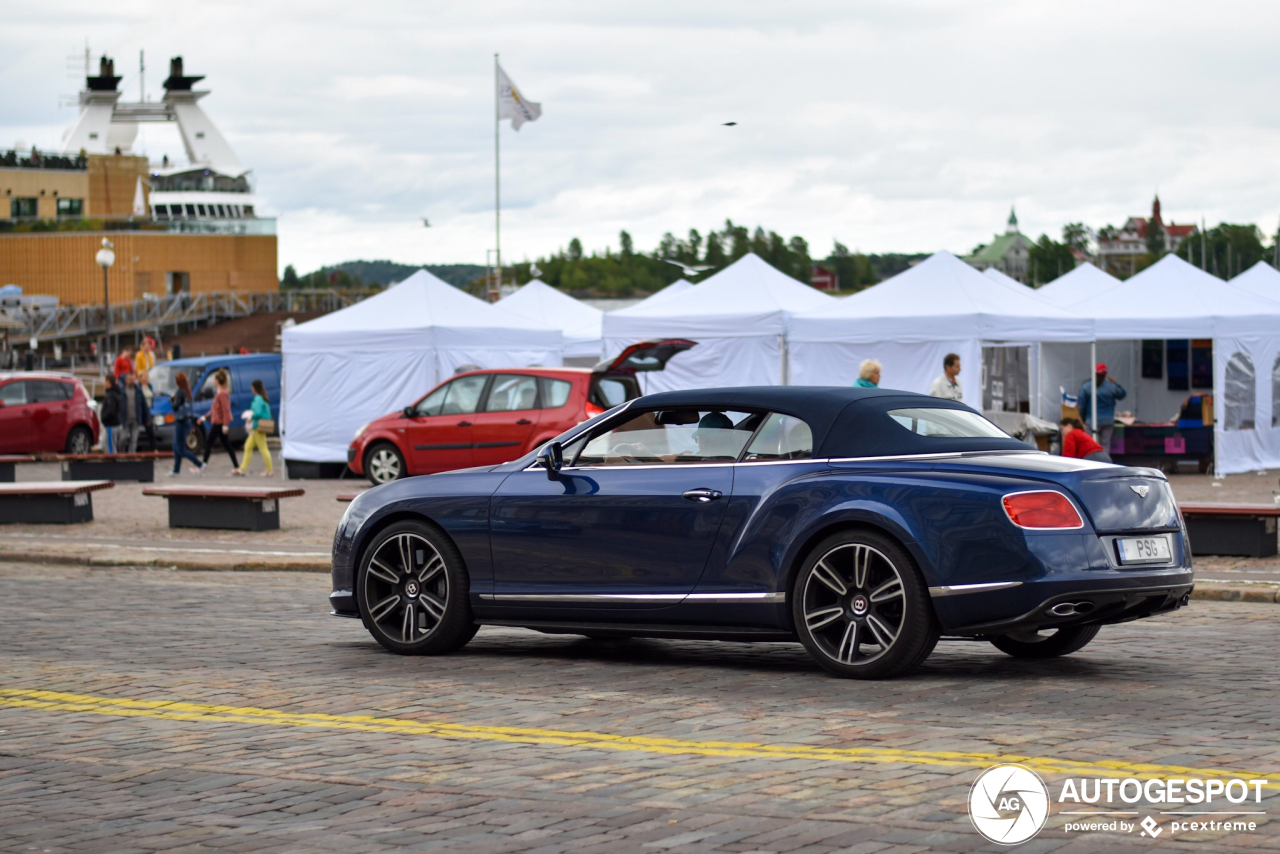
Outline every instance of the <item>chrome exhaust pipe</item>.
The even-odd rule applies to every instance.
[[[1075,603],[1059,603],[1048,609],[1048,613],[1054,616],[1061,617],[1074,616],[1077,612],[1077,607]]]

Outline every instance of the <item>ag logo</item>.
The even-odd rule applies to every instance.
[[[971,788],[969,799],[969,815],[976,829],[988,840],[998,844],[1015,845],[1031,839],[1044,827],[1048,816],[1050,799],[1047,787],[1036,773],[1020,765],[1002,764],[987,769],[981,773]]]

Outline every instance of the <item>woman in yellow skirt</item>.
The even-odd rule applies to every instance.
[[[252,414],[244,449],[243,459],[239,468],[232,471],[239,476],[246,475],[255,447],[262,454],[266,469],[262,476],[273,477],[273,465],[267,442],[267,437],[264,422],[271,422],[272,418],[265,387],[261,380],[254,379],[251,384],[255,395],[252,401],[250,410]]]

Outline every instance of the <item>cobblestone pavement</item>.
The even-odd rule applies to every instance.
[[[1205,774],[1269,774],[1270,788],[1257,810],[1280,810],[1280,706],[1277,702],[1280,632],[1274,605],[1201,602],[1173,615],[1107,629],[1079,654],[1052,662],[1014,661],[985,644],[945,643],[915,676],[883,683],[841,681],[822,674],[796,645],[658,641],[607,642],[486,628],[458,655],[407,659],[382,652],[358,622],[326,616],[324,576],[282,573],[243,574],[0,563],[0,851],[361,851],[403,848],[475,851],[995,851],[971,827],[964,804],[978,771],[1002,757],[1022,757],[1057,792],[1066,778]],[[1260,815],[1256,832],[1173,834],[1067,833],[1057,805],[1046,829],[1018,852],[1144,850],[1280,850],[1280,824]],[[1135,819],[1170,808],[1141,802]]]

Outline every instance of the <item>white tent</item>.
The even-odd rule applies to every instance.
[[[1164,422],[1175,416],[1186,397],[1199,391],[1213,392],[1215,404],[1215,461],[1220,474],[1280,466],[1280,427],[1276,426],[1274,379],[1280,348],[1280,301],[1268,300],[1208,274],[1173,255],[1168,256],[1117,286],[1071,306],[1072,311],[1096,319],[1099,361],[1106,363],[1111,374],[1130,393],[1117,408],[1132,411],[1139,421]],[[1212,389],[1170,389],[1162,368],[1161,378],[1142,378],[1141,340],[1212,339]],[[1046,345],[1043,367],[1049,382],[1073,391],[1091,375],[1089,356]]]
[[[406,406],[460,369],[562,364],[562,332],[514,316],[465,293],[424,271],[418,271],[395,287],[339,311],[284,330],[282,338],[283,360],[282,419],[283,455],[289,459],[314,462],[345,462],[347,449],[357,429],[370,420]]]
[[[960,354],[965,401],[981,409],[982,345],[1013,344],[1022,345],[1044,341],[1092,341],[1093,334],[1090,320],[1037,299],[1034,291],[1016,282],[1012,286],[981,274],[948,252],[939,252],[909,270],[825,308],[791,317],[789,336],[793,383],[816,385],[847,385],[855,381],[861,360],[871,358],[883,363],[882,386],[926,393],[933,379],[940,375],[946,353]]]
[[[564,337],[564,358],[592,359],[597,363],[602,357],[602,311],[575,299],[538,279],[534,279],[497,303],[499,308],[542,326],[561,329]]]
[[[1085,263],[1076,267],[1071,271],[1034,291],[1039,298],[1061,307],[1070,307],[1081,302],[1109,292],[1121,285],[1121,281],[1091,264]]]
[[[692,283],[682,278],[659,290],[637,304],[651,307],[662,303],[694,286]],[[636,306],[630,306],[632,309]]]
[[[605,354],[613,355],[637,341],[659,337],[682,337],[698,342],[697,346],[672,358],[663,371],[642,374],[646,392],[717,386],[770,385],[787,383],[785,336],[790,313],[835,305],[835,299],[783,274],[754,254],[749,254],[699,284],[656,303],[645,302],[604,315]]]
[[[1280,272],[1263,260],[1230,280],[1230,284],[1244,289],[1255,295],[1274,300],[1280,300]]]
[[[983,275],[993,280],[1008,287],[1019,288],[1025,291],[1031,290],[1025,285],[994,267],[990,267],[983,271]]]

